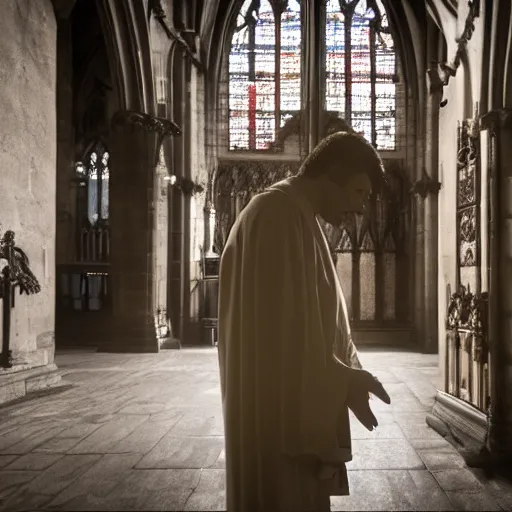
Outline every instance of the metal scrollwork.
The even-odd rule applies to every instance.
[[[483,364],[486,362],[488,354],[488,334],[487,317],[488,297],[488,293],[474,294],[468,289],[462,287],[459,291],[451,295],[448,307],[446,321],[447,337],[448,341],[456,341],[456,346],[460,346],[461,334],[464,334],[464,349],[467,353],[471,354],[474,361]]]
[[[487,319],[488,303],[488,293],[484,293],[479,296],[472,296],[470,309],[471,313],[468,324],[469,324],[473,339],[473,360],[483,365],[487,361],[488,353],[487,333],[488,333]]]
[[[29,260],[25,252],[15,245],[15,233],[9,229],[0,240],[0,262],[2,266],[0,277],[0,298],[3,304],[3,315],[2,320],[3,328],[2,351],[0,355],[0,366],[7,368],[12,367],[12,357],[10,347],[10,323],[11,310],[14,306],[14,293],[16,288],[20,290],[20,295],[24,293],[28,295],[39,293],[41,289],[39,282],[32,272],[29,267]]]
[[[299,163],[282,163],[258,161],[237,161],[232,163],[225,162],[216,169],[213,179],[212,189],[216,214],[216,223],[214,236],[216,252],[220,254],[227,239],[227,235],[236,218],[237,211],[244,207],[253,196],[263,191],[275,183],[293,175],[297,172]]]

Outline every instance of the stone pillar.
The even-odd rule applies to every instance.
[[[157,224],[154,201],[155,194],[154,187],[159,186],[156,171],[157,158],[163,136],[177,131],[175,125],[169,121],[129,111],[122,111],[114,115],[111,136],[111,173],[110,205],[111,240],[111,275],[112,319],[109,340],[105,350],[124,352],[156,352],[160,349],[155,325],[158,299],[155,295],[156,268],[158,251],[154,234]]]
[[[180,337],[181,343],[190,343],[191,311],[191,306],[190,302],[191,296],[191,268],[190,264],[191,224],[191,200],[192,188],[187,186],[191,181],[191,145],[192,139],[190,131],[190,62],[183,57],[181,63],[181,99],[182,103],[183,135],[180,139],[183,148],[182,171],[183,179],[180,186],[183,195],[181,201],[182,209],[181,218],[183,235],[181,249],[182,272],[181,283],[181,324]]]
[[[427,99],[426,106],[424,146],[425,150],[424,167],[422,179],[426,186],[422,195],[423,203],[423,256],[421,264],[423,268],[423,327],[423,337],[422,350],[427,353],[437,353],[438,349],[438,219],[438,193],[440,188],[438,164],[439,120],[439,106],[442,99],[442,89],[431,87]]]
[[[180,339],[181,323],[180,319],[181,305],[181,262],[182,228],[181,215],[182,209],[181,205],[182,199],[181,192],[176,186],[170,186],[169,214],[169,223],[170,229],[169,244],[168,283],[168,305],[170,313],[172,337],[176,346],[180,347]]]
[[[56,184],[57,206],[56,253],[56,265],[72,261],[75,255],[76,200],[77,192],[77,186],[74,181],[75,137],[73,122],[73,77],[71,23],[69,19],[57,18],[57,92],[56,96],[57,102],[57,180]],[[58,287],[61,282],[57,282]]]
[[[489,225],[489,339],[490,361],[490,399],[488,448],[492,458],[499,460],[512,460],[512,396],[509,391],[512,387],[512,208],[512,110],[503,109],[490,112],[482,117],[482,128],[489,130]]]

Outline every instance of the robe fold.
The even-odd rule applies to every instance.
[[[226,495],[228,512],[314,510],[320,507],[328,511],[329,494],[349,494],[345,463],[352,459],[348,410],[345,403],[349,384],[349,372],[337,360],[335,355],[349,366],[360,367],[356,351],[351,339],[345,301],[327,243],[312,209],[302,194],[295,177],[275,185],[253,198],[237,218],[231,230],[221,258],[219,278],[219,336],[218,349],[226,444]]]

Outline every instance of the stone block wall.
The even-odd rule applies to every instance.
[[[0,232],[10,229],[15,230],[17,243],[29,256],[31,269],[40,281],[42,292],[34,296],[17,296],[12,318],[11,345],[15,359],[33,366],[42,366],[53,362],[54,338],[55,267],[56,153],[56,23],[51,0],[12,0],[3,3],[0,23]]]
[[[440,109],[439,128],[439,180],[442,185],[439,196],[438,211],[439,216],[438,237],[439,242],[438,263],[438,315],[439,359],[440,369],[443,374],[438,387],[444,391],[444,370],[446,346],[445,342],[446,334],[445,322],[448,304],[447,290],[448,284],[454,293],[457,280],[457,261],[458,255],[456,203],[457,185],[457,127],[464,119],[473,117],[481,99],[482,87],[485,77],[482,66],[482,56],[484,45],[484,18],[491,15],[481,5],[480,16],[475,19],[475,29],[467,45],[467,60],[461,63],[456,74],[444,88],[443,97],[447,101],[446,106]],[[468,12],[468,6],[463,1],[459,6],[457,20],[443,27],[447,42],[448,61],[453,60],[456,50],[456,38],[462,33]],[[486,246],[487,235],[486,216],[481,219],[481,233],[482,247]],[[487,181],[487,165],[481,165],[481,177],[483,186]],[[482,194],[481,211],[486,211],[485,185],[481,190]],[[481,154],[487,154],[486,140],[482,140]],[[486,291],[487,281],[484,277],[482,291]],[[487,272],[484,265],[482,265],[482,276]]]

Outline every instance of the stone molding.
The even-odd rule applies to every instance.
[[[414,183],[411,189],[411,193],[418,195],[424,200],[429,195],[438,195],[441,188],[441,183],[433,179],[427,172],[424,167],[422,170],[422,178]]]
[[[124,110],[115,113],[112,119],[112,126],[117,126],[130,125],[137,126],[148,132],[153,132],[158,134],[162,138],[170,135],[175,136],[181,135],[181,131],[180,127],[170,120],[144,113],[130,110]]]
[[[494,132],[498,129],[503,130],[512,130],[512,109],[500,109],[490,111],[480,117],[480,121],[479,126],[480,130],[489,130]]]
[[[445,392],[438,390],[432,410],[426,415],[426,423],[434,430],[454,444],[461,452],[468,466],[475,467],[485,465],[488,460],[488,455],[486,446],[488,435],[488,416],[477,408]]]
[[[440,63],[433,60],[431,69],[426,70],[430,80],[430,94],[442,92],[443,88],[448,85],[450,78],[455,76],[458,68],[460,66],[463,55],[466,53],[467,45],[472,36],[475,29],[475,19],[480,16],[480,0],[468,0],[469,11],[465,21],[464,29],[461,35],[457,40],[457,49],[454,57],[451,63]],[[443,107],[447,100],[443,100]]]

